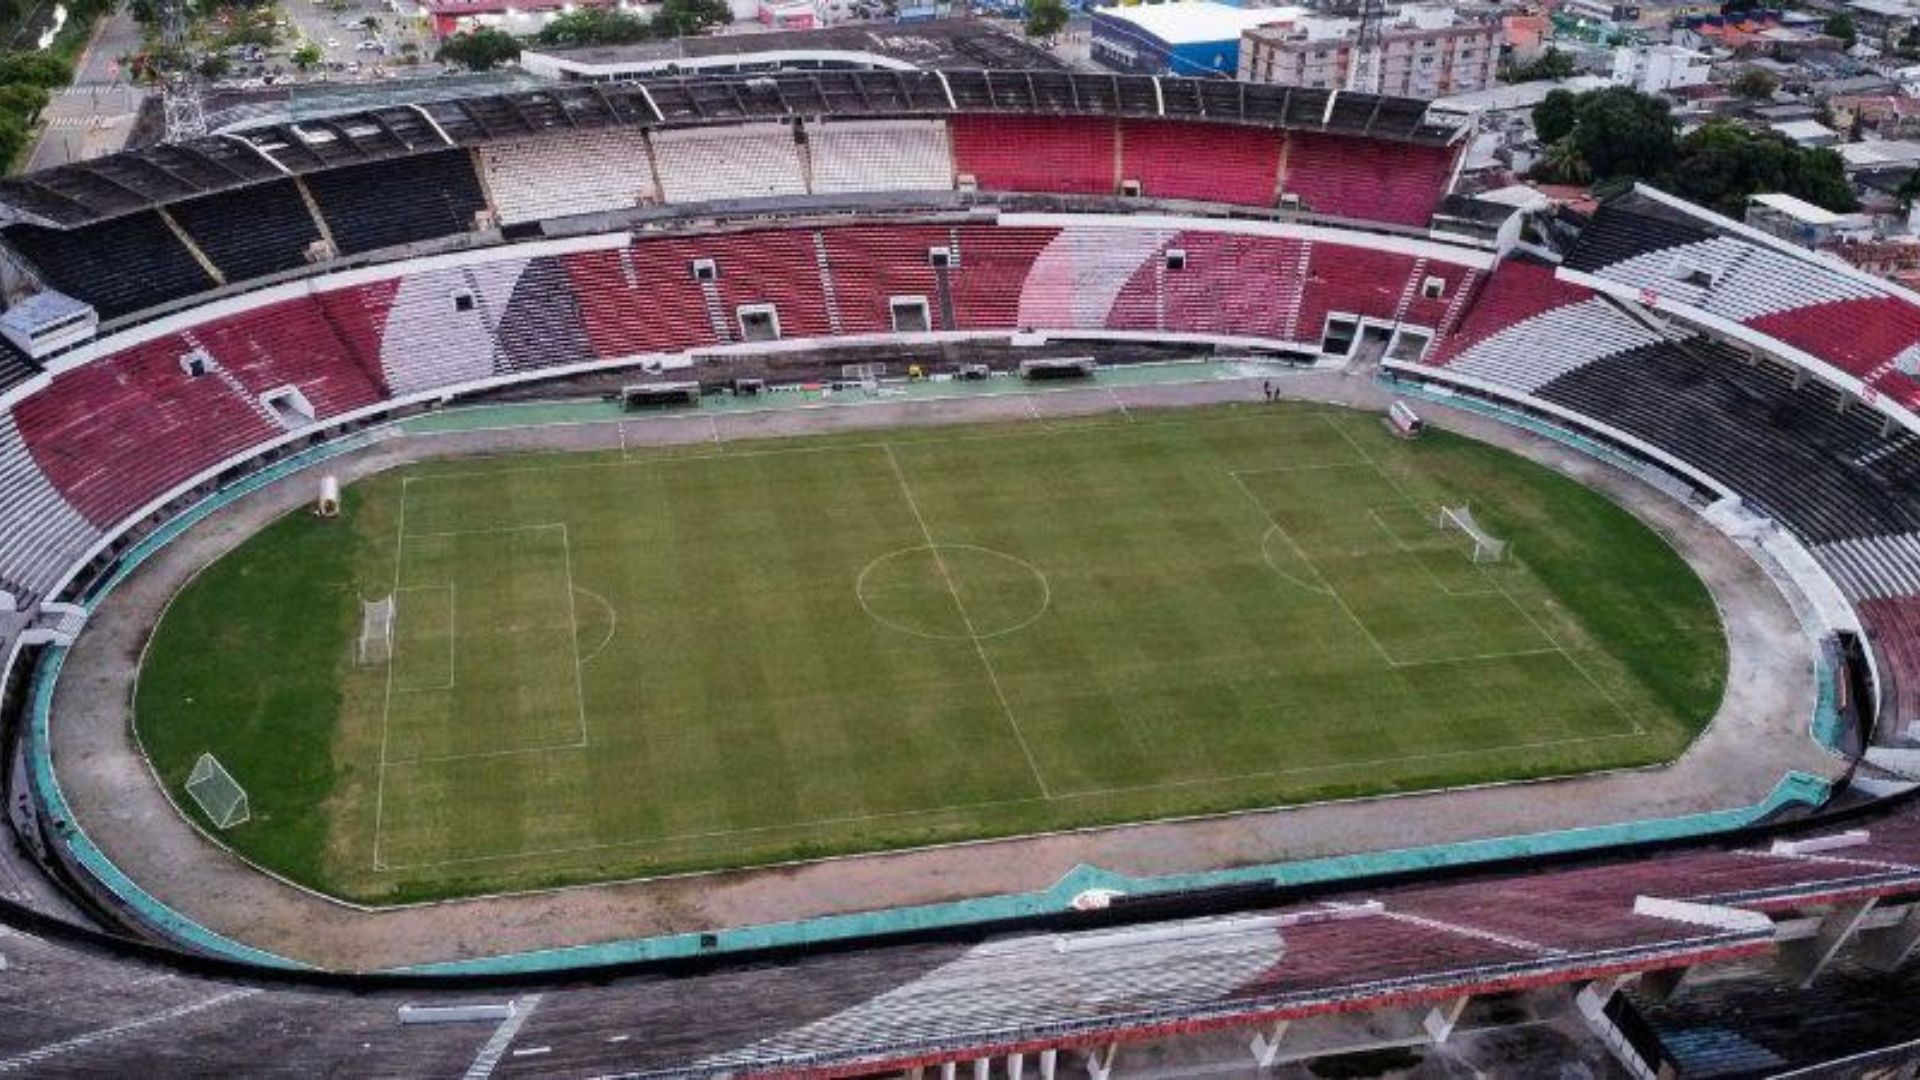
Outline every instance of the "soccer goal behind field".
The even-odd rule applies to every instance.
[[[375,601],[363,601],[363,623],[357,650],[357,663],[364,667],[390,662],[392,656],[395,607],[394,598],[389,596]]]
[[[1436,524],[1443,530],[1456,529],[1464,533],[1472,543],[1471,559],[1475,563],[1489,563],[1502,561],[1507,553],[1508,545],[1506,541],[1494,537],[1475,521],[1467,506],[1451,507],[1441,506]]]
[[[244,790],[211,753],[203,753],[197,761],[186,783],[186,791],[217,828],[224,830],[246,822],[251,817],[248,798]]]

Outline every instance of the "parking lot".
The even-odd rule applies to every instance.
[[[440,68],[432,59],[436,43],[412,4],[365,0],[283,0],[280,10],[284,23],[279,44],[270,51],[231,56],[232,67],[222,84],[248,87],[290,81],[334,81],[435,74]],[[320,48],[322,60],[303,74],[293,62],[293,53],[306,41]]]

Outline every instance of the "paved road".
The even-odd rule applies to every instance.
[[[124,145],[145,93],[127,84],[120,58],[139,49],[141,37],[138,25],[125,11],[117,11],[103,22],[78,64],[73,86],[55,95],[43,115],[42,134],[28,162],[30,171],[113,153]]]

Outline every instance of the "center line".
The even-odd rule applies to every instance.
[[[990,659],[978,635],[937,545],[921,513],[890,443],[881,443],[882,447],[911,512],[920,529],[961,618],[969,639],[982,663],[1010,728],[1021,748],[1042,796],[1050,800],[1053,796],[1041,773],[1034,755],[1009,704]]]

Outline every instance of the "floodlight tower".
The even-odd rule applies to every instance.
[[[171,53],[188,57],[188,70],[166,74],[163,95],[164,139],[168,142],[178,142],[205,135],[207,126],[199,81],[187,49],[187,14],[184,0],[164,0],[160,8],[162,39]]]
[[[1359,0],[1357,7],[1359,27],[1352,50],[1345,88],[1349,91],[1372,94],[1379,92],[1382,81],[1383,54],[1382,25],[1387,17],[1386,0]]]

